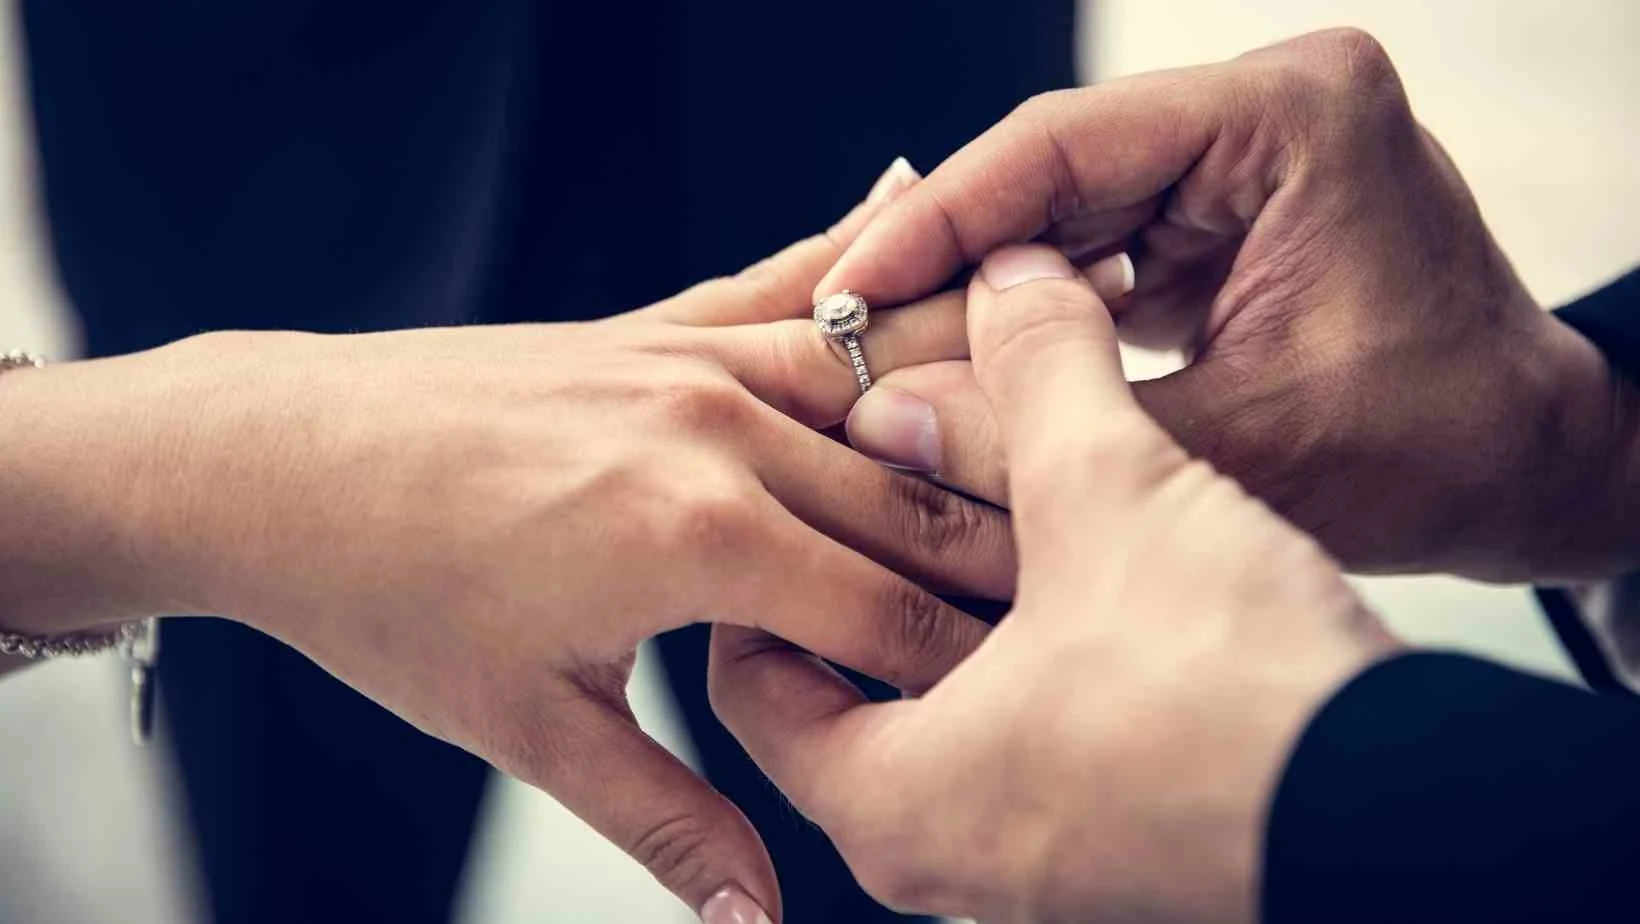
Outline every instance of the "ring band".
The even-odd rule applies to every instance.
[[[872,382],[858,337],[852,334],[841,339],[841,343],[846,349],[856,377],[859,388],[862,394],[871,388]]]
[[[826,339],[844,346],[862,395],[872,387],[872,380],[859,338],[869,324],[869,306],[863,298],[848,289],[821,299],[815,303],[813,310],[814,320]]]

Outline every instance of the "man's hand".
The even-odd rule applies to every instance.
[[[1357,570],[1449,571],[1498,580],[1603,576],[1640,563],[1640,396],[1617,383],[1593,345],[1538,309],[1491,238],[1460,175],[1414,117],[1385,51],[1361,32],[1345,30],[1304,37],[1218,65],[1159,73],[1035,98],[943,165],[873,222],[820,284],[822,292],[847,286],[884,305],[920,294],[999,244],[1038,237],[1084,263],[1121,249],[1137,258],[1137,290],[1111,305],[1124,338],[1149,345],[1188,347],[1194,362],[1179,373],[1137,386],[1139,401],[1187,448],[1234,476]],[[854,444],[879,458],[924,470],[1002,504],[1006,479],[985,407],[967,365],[956,362],[885,375],[849,421]]]
[[[719,626],[714,633],[712,699],[719,714],[797,807],[829,832],[867,890],[895,907],[999,922],[1119,921],[1230,922],[1255,919],[1265,811],[1287,754],[1311,713],[1347,678],[1396,648],[1317,545],[1180,447],[1142,411],[1122,377],[1113,325],[1092,287],[1055,250],[1039,246],[1008,248],[987,259],[969,292],[969,325],[977,383],[999,425],[1021,565],[1016,607],[979,650],[921,699],[872,706],[819,660],[753,630]]]

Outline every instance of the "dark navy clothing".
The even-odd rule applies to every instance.
[[[1264,874],[1263,919],[1269,924],[1538,924],[1557,921],[1606,922],[1635,921],[1640,861],[1640,699],[1598,695],[1459,655],[1405,655],[1370,669],[1339,692],[1306,730],[1280,784],[1269,821]]]
[[[1630,921],[1640,919],[1640,700],[1619,682],[1566,593],[1546,588],[1539,591],[1551,622],[1596,695],[1466,657],[1447,655],[1407,655],[1370,669],[1340,691],[1309,725],[1282,779],[1270,818],[1264,880],[1264,918],[1273,924],[1382,922],[1460,924],[1471,922]],[[1556,312],[1598,346],[1618,374],[1640,382],[1640,271]]]

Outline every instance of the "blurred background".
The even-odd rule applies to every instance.
[[[111,3],[0,1],[0,346],[69,357],[138,348],[215,325],[328,328],[590,316],[640,304],[700,277],[731,270],[838,215],[897,154],[925,169],[1036,89],[1221,58],[1309,29],[1350,23],[1375,33],[1397,62],[1416,109],[1468,178],[1494,231],[1541,302],[1552,307],[1639,262],[1640,7],[1624,0],[1102,0],[1077,4],[943,1],[815,4],[803,15],[726,2],[706,13],[639,4],[616,13],[568,3],[400,4],[343,15],[303,0],[129,11]],[[167,631],[164,711],[156,744],[135,750],[125,731],[124,671],[110,660],[49,664],[0,682],[0,922],[168,924],[220,921],[686,922],[693,916],[546,796],[422,741],[271,644],[197,620]],[[1363,591],[1393,625],[1415,640],[1465,648],[1554,676],[1571,674],[1525,589],[1424,578],[1362,580]],[[686,638],[645,652],[632,693],[644,726],[726,788],[779,805],[703,721]],[[805,825],[766,806],[784,846],[776,851],[793,920],[870,920]],[[624,280],[621,250],[671,253],[648,279]],[[612,63],[547,53],[597,41],[619,50]],[[1133,354],[1132,377],[1165,372],[1168,358]],[[804,135],[848,133],[835,151],[806,151]],[[590,151],[581,162],[556,152],[555,131]],[[399,247],[387,236],[421,223],[432,230]],[[543,297],[566,303],[549,315],[518,309]],[[358,723],[321,734],[321,720]],[[851,74],[827,70],[841,53]]]

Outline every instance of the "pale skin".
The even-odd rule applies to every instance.
[[[888,173],[871,200],[834,228],[745,271],[628,315],[590,324],[424,330],[351,336],[268,333],[213,333],[142,354],[9,373],[0,378],[0,412],[9,433],[1,446],[0,626],[19,633],[58,634],[164,613],[221,614],[281,638],[412,723],[551,793],[643,863],[671,891],[715,922],[780,915],[778,885],[761,841],[738,811],[636,727],[624,692],[640,641],[694,621],[727,621],[760,628],[911,691],[927,689],[982,640],[987,627],[941,602],[929,589],[1004,599],[1014,588],[1012,541],[1004,514],[885,469],[816,431],[840,423],[858,393],[851,369],[808,319],[809,292],[874,210],[917,180],[904,165]],[[951,292],[877,320],[867,350],[875,370],[967,355],[962,292]]]

